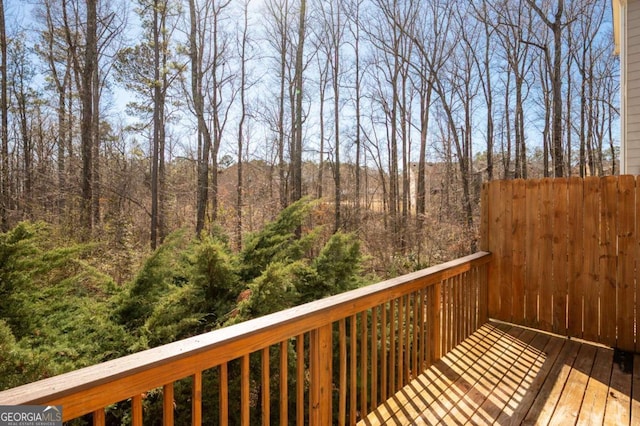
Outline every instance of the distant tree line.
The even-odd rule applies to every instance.
[[[235,247],[241,249],[245,232],[253,227],[250,209],[263,209],[262,224],[273,218],[278,211],[306,195],[324,199],[332,208],[323,219],[335,230],[361,230],[370,225],[372,192],[382,200],[382,215],[372,217],[382,225],[388,252],[419,252],[432,231],[434,218],[456,222],[474,250],[478,181],[500,178],[617,174],[618,64],[613,55],[610,3],[599,0],[473,0],[456,3],[448,0],[267,0],[263,2],[220,0],[38,0],[24,13],[15,2],[0,0],[0,131],[0,220],[5,231],[24,219],[45,219],[84,239],[99,238],[115,229],[129,229],[139,243],[155,249],[174,228],[189,226],[197,235],[211,233],[217,223],[232,230]],[[265,167],[259,182],[250,181],[250,165],[258,162]],[[221,180],[233,165],[235,183],[230,191]],[[433,163],[439,171],[436,177],[428,171]],[[433,210],[436,192],[440,208]],[[257,197],[256,188],[267,188]]]

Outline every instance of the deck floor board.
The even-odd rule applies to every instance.
[[[532,424],[540,425],[557,424],[634,424],[640,417],[640,356],[626,357],[626,363],[634,359],[633,370],[621,368],[621,361],[614,357],[613,350],[581,341],[568,339],[503,323],[488,322],[453,350],[359,422],[359,426],[380,425],[494,424],[507,425]]]

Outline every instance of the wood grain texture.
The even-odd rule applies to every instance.
[[[553,297],[554,287],[560,284],[553,281],[552,270],[554,229],[553,226],[553,204],[554,200],[553,185],[553,180],[548,178],[541,181],[539,187],[540,200],[539,211],[538,246],[539,254],[537,257],[537,274],[536,272],[538,295],[538,310],[539,314],[537,328],[548,331],[552,331],[553,317],[552,318]]]
[[[599,233],[600,225],[600,179],[596,177],[588,177],[584,179],[584,191],[583,195],[585,212],[583,220],[584,227],[583,236],[584,258],[583,268],[585,276],[582,282],[584,286],[583,309],[584,326],[583,337],[588,340],[594,341],[598,341],[599,335],[600,316],[599,311],[600,263]]]
[[[192,384],[192,426],[202,425],[202,372],[198,372],[194,374]]]
[[[568,257],[567,274],[568,284],[567,288],[568,294],[567,322],[568,326],[567,334],[570,336],[581,338],[583,334],[583,307],[584,291],[586,287],[586,276],[584,272],[584,219],[583,180],[577,177],[569,178],[568,189]]]
[[[261,367],[261,385],[262,391],[261,412],[262,422],[263,426],[268,426],[270,423],[270,407],[271,403],[270,390],[270,381],[271,377],[270,372],[270,347],[262,348]]]
[[[512,247],[511,286],[513,294],[511,298],[512,302],[512,321],[519,324],[523,324],[525,317],[525,293],[524,295],[525,282],[526,254],[525,250],[526,232],[526,188],[524,179],[513,180],[512,199]]]
[[[601,180],[601,214],[600,237],[600,280],[599,284],[600,298],[600,342],[611,347],[616,346],[617,302],[617,251],[618,247],[617,242],[618,192],[617,184],[619,179],[614,176],[607,176]]]
[[[554,179],[552,182],[553,209],[552,256],[552,281],[550,282],[552,290],[552,300],[551,304],[552,312],[552,322],[551,331],[555,333],[565,335],[567,328],[567,305],[568,283],[567,273],[568,269],[568,179]]]
[[[163,385],[163,425],[169,426],[173,426],[174,422],[174,388],[173,383]]]
[[[637,214],[636,207],[636,179],[632,176],[620,176],[618,183],[618,207],[617,226],[618,254],[616,283],[617,319],[617,341],[616,346],[624,350],[635,352],[635,329],[634,325],[637,271],[636,252],[638,244],[636,218]]]
[[[136,395],[131,398],[132,412],[132,426],[142,426],[143,418],[142,395]],[[64,416],[64,411],[63,414]]]
[[[526,180],[526,213],[525,220],[526,228],[525,253],[526,258],[525,287],[524,291],[525,299],[525,316],[524,325],[535,326],[538,324],[539,275],[540,267],[540,259],[538,247],[539,242],[540,224],[539,212],[540,208],[539,189],[539,182],[535,180]]]
[[[614,361],[612,350],[514,326],[491,322],[486,324],[423,373],[378,406],[376,410],[360,421],[359,425],[491,424],[510,425],[535,424],[598,424],[635,425],[640,417],[640,405],[636,393],[640,383],[640,357],[636,356],[634,375],[622,371]]]
[[[288,382],[288,361],[289,339],[280,343],[279,376],[280,374],[279,392],[279,405],[280,425],[284,426],[288,424],[288,419],[289,415],[288,408],[289,395]]]

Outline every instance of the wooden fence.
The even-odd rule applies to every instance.
[[[498,319],[584,339],[631,351],[639,350],[636,328],[638,324],[638,277],[640,246],[640,181],[632,176],[496,181],[484,184],[482,197],[481,249],[492,252],[493,257],[489,270],[489,316]]]
[[[0,392],[0,405],[62,405],[64,421],[81,417],[95,425],[105,425],[115,419],[109,417],[114,409],[130,418],[133,426],[143,425],[143,419],[158,421],[167,426],[174,425],[174,416],[181,424],[288,425],[352,425],[408,383],[432,363],[448,352],[486,321],[487,293],[487,264],[492,257],[487,253],[478,253],[454,261],[201,335],[23,386]]]

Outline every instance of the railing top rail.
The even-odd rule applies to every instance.
[[[0,392],[0,405],[50,404],[65,403],[65,409],[71,404],[71,412],[82,414],[87,411],[87,400],[97,409],[115,402],[107,399],[103,394],[118,394],[125,399],[162,385],[190,376],[195,372],[205,370],[317,328],[410,293],[489,262],[491,255],[487,252],[479,252],[455,260],[405,275],[234,325],[102,363]],[[73,401],[73,396],[83,393],[82,401]]]

